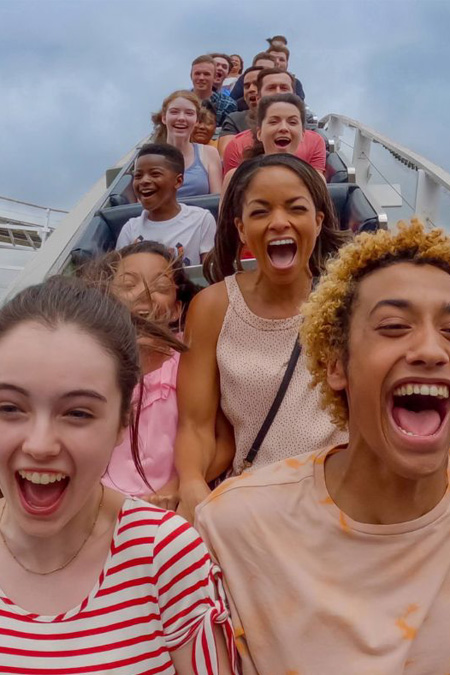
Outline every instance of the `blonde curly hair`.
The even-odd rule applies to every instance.
[[[351,313],[357,295],[358,283],[371,272],[401,262],[410,262],[417,265],[430,264],[440,268],[450,274],[450,239],[441,229],[434,229],[428,232],[416,218],[409,224],[400,221],[397,232],[381,230],[374,234],[364,233],[359,235],[349,244],[341,248],[336,258],[330,260],[326,267],[326,272],[308,301],[302,308],[304,320],[300,330],[301,340],[307,354],[308,366],[312,376],[312,386],[320,386],[322,407],[328,409],[334,422],[339,428],[345,429],[348,419],[348,408],[345,392],[335,392],[327,383],[327,365],[336,357],[342,358],[345,365],[348,360],[348,338]]]

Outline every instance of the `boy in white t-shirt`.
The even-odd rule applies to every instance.
[[[137,156],[134,169],[133,186],[136,195],[144,210],[139,217],[128,219],[117,238],[116,250],[137,241],[152,240],[162,243],[181,257],[185,265],[199,265],[204,257],[213,247],[216,227],[215,219],[208,210],[195,206],[177,203],[177,190],[183,184],[184,166],[184,158],[179,150],[169,144],[147,144],[142,147]]]

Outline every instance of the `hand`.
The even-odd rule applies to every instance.
[[[176,494],[152,494],[144,496],[143,499],[149,503],[157,506],[164,509],[174,511],[176,511],[179,500],[179,496],[176,492]]]
[[[195,512],[196,506],[206,499],[211,492],[210,488],[203,478],[199,478],[180,484],[179,493],[180,500],[178,506],[177,513],[183,517],[192,524],[194,524]]]

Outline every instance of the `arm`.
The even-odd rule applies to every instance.
[[[220,193],[222,184],[222,166],[220,156],[217,149],[211,146],[204,146],[204,151],[206,155],[207,166],[210,188],[210,192],[214,194],[216,193]]]
[[[187,316],[185,331],[185,338],[190,350],[181,355],[178,373],[177,388],[178,410],[179,414],[178,429],[175,445],[175,464],[180,480],[180,513],[193,522],[195,508],[210,492],[206,479],[208,470],[214,459],[216,452],[215,428],[220,395],[219,374],[216,357],[216,347],[228,303],[228,299],[224,282],[202,290],[191,303]]]
[[[193,643],[191,642],[178,649],[171,653],[172,661],[178,675],[196,675],[195,671],[192,664],[193,658]],[[231,675],[232,671],[225,639],[222,631],[218,626],[214,626],[213,633],[216,646],[219,670],[219,675]]]

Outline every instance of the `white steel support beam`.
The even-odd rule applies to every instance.
[[[362,133],[360,129],[355,130],[355,135],[353,152],[352,163],[355,168],[356,176],[356,182],[363,188],[367,185],[370,175],[370,165],[369,161],[370,153],[371,140]]]
[[[416,215],[424,222],[429,225],[433,225],[437,222],[440,196],[440,186],[422,169],[418,169],[415,206]]]

